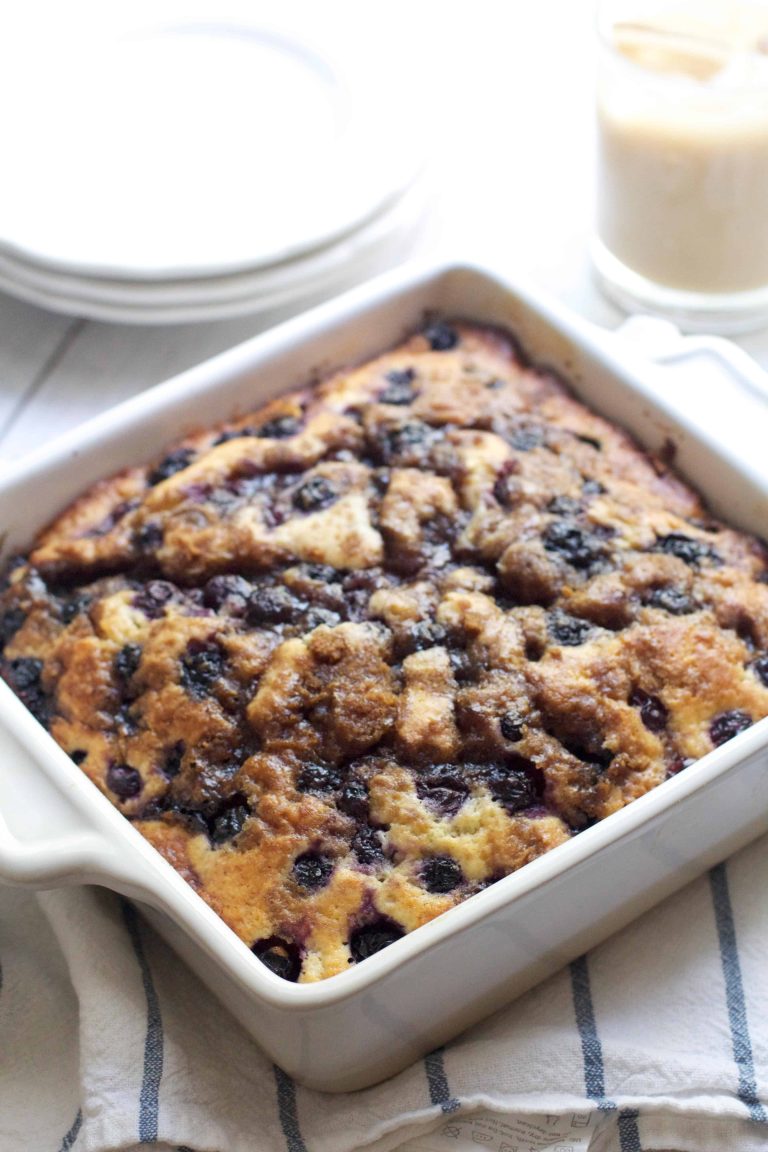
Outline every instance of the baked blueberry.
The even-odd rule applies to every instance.
[[[193,639],[189,643],[181,662],[180,682],[187,692],[194,697],[202,697],[209,693],[214,683],[222,676],[225,662],[225,655],[218,643],[214,640]]]
[[[0,646],[4,647],[21,628],[25,622],[26,618],[26,613],[19,607],[14,607],[5,611],[0,618]]]
[[[315,475],[304,482],[295,492],[293,496],[294,506],[301,511],[308,513],[318,511],[329,506],[336,498],[337,494],[332,484],[324,477]]]
[[[759,644],[759,630],[753,618],[748,613],[743,612],[739,617],[735,625],[735,630],[738,636],[749,650],[755,651]]]
[[[512,708],[500,718],[500,728],[502,736],[507,740],[511,742],[517,742],[522,738],[523,727],[525,723],[525,718],[521,712],[516,708]]]
[[[207,581],[203,590],[203,602],[205,606],[217,612],[224,611],[235,616],[241,616],[245,611],[249,597],[253,590],[253,585],[239,575],[217,575]]]
[[[75,765],[81,766],[87,758],[88,754],[87,750],[77,749],[72,751],[69,755]]]
[[[209,822],[203,812],[197,807],[177,801],[167,792],[166,795],[157,797],[145,806],[141,813],[143,818],[156,818],[168,814],[187,828],[192,835],[210,835]]]
[[[384,464],[397,463],[399,458],[412,456],[416,454],[414,450],[421,450],[434,437],[434,431],[430,426],[419,420],[411,420],[399,425],[386,427],[380,430],[376,438],[376,444]]]
[[[155,522],[150,521],[143,524],[134,532],[133,537],[134,543],[138,551],[145,554],[155,553],[162,545],[163,541],[163,531],[162,526]]]
[[[364,865],[374,865],[381,864],[385,859],[383,847],[379,833],[368,825],[363,825],[356,832],[351,843],[351,847],[359,862]]]
[[[768,654],[764,654],[755,659],[750,666],[763,684],[768,688]]]
[[[608,491],[601,482],[593,478],[585,478],[582,487],[582,491],[584,495],[600,495],[604,494]]]
[[[419,774],[416,781],[417,794],[427,806],[443,816],[452,817],[457,813],[469,795],[469,787],[463,771],[461,767],[450,765],[440,765],[432,768],[426,774]]]
[[[129,799],[139,794],[143,786],[141,775],[137,769],[127,764],[111,762],[106,773],[106,782],[109,789],[121,799]]]
[[[511,447],[517,451],[528,452],[540,447],[545,443],[545,434],[542,427],[535,425],[521,425],[508,430],[505,434],[505,438]]]
[[[559,516],[573,516],[578,515],[582,508],[580,501],[567,495],[561,495],[552,498],[548,503],[546,509],[549,513]]]
[[[115,656],[114,663],[114,669],[116,674],[119,679],[126,682],[131,679],[137,670],[140,662],[142,651],[141,646],[134,644],[127,644],[122,647]]]
[[[357,928],[350,934],[349,943],[352,957],[355,962],[361,962],[403,937],[405,933],[402,927],[389,918],[383,916],[375,921]]]
[[[301,957],[299,947],[294,943],[277,936],[271,937],[256,941],[251,947],[253,954],[274,974],[290,982],[296,982],[301,972]]]
[[[10,585],[10,577],[13,572],[19,568],[27,564],[28,558],[22,554],[15,554],[8,557],[3,566],[3,573],[0,579],[0,589],[7,589]]]
[[[301,768],[297,782],[297,789],[302,792],[317,792],[322,793],[334,791],[341,786],[341,774],[337,768],[320,763],[308,763]]]
[[[539,801],[541,793],[541,784],[536,778],[537,774],[533,764],[515,756],[510,764],[497,764],[485,767],[482,771],[481,778],[488,788],[493,798],[497,801],[512,815],[533,806]]]
[[[304,617],[304,626],[307,632],[309,632],[321,626],[335,627],[341,622],[341,618],[340,614],[329,609],[318,607],[312,607],[306,613]]]
[[[464,879],[461,867],[456,860],[448,856],[436,856],[426,859],[423,863],[421,869],[421,876],[425,887],[429,892],[437,894],[445,894],[452,891],[462,883]]]
[[[667,766],[667,776],[670,777],[675,775],[686,768],[692,765],[695,761],[693,758],[685,758],[677,755]]]
[[[551,637],[556,643],[562,646],[578,646],[584,643],[594,631],[594,626],[588,621],[573,617],[561,612],[553,612],[550,617],[548,625],[548,630]]]
[[[369,481],[375,493],[380,497],[386,495],[391,481],[392,470],[387,467],[381,467],[375,469],[369,473]]]
[[[408,655],[434,647],[445,645],[448,638],[448,633],[445,627],[437,622],[429,621],[421,621],[410,627],[397,638],[396,645],[397,656],[401,659]]]
[[[753,719],[746,711],[736,709],[721,713],[712,720],[709,731],[712,742],[715,746],[720,746],[753,725]]]
[[[658,697],[648,693],[639,688],[635,688],[630,695],[629,700],[630,705],[639,708],[642,721],[649,730],[658,733],[665,729],[668,718],[668,709]]]
[[[296,597],[286,588],[282,586],[268,587],[256,587],[250,594],[246,610],[246,620],[248,624],[256,627],[295,622],[307,608],[306,603]]]
[[[379,395],[379,403],[393,405],[403,405],[410,404],[415,399],[416,393],[412,385],[415,378],[415,372],[411,367],[401,370],[392,370],[385,376],[389,386]]]
[[[703,541],[691,538],[681,533],[671,533],[657,538],[652,550],[675,556],[691,566],[698,566],[703,560],[708,560],[718,563],[720,559],[719,555],[711,545]]]
[[[258,429],[256,434],[262,438],[284,439],[295,435],[300,430],[300,423],[296,418],[289,416],[281,416],[268,421],[261,425]]]
[[[579,736],[561,736],[560,741],[565,749],[573,756],[592,767],[598,775],[606,771],[615,757],[615,753],[604,745],[602,733],[595,731],[582,730]]]
[[[22,691],[33,688],[39,685],[43,664],[39,659],[27,657],[20,657],[11,661],[10,668],[10,675],[13,683],[17,690]]]
[[[77,595],[61,603],[59,611],[62,622],[69,625],[77,616],[86,611],[92,601],[91,596],[85,595]]]
[[[694,600],[685,590],[675,586],[668,585],[653,589],[645,596],[644,603],[648,606],[661,609],[673,615],[682,615],[689,614],[697,610],[697,606]]]
[[[212,443],[213,447],[241,438],[253,437],[258,435],[257,430],[249,426],[245,426],[241,428],[225,430],[217,436]]]
[[[163,615],[166,607],[175,597],[177,590],[174,585],[166,581],[154,580],[148,582],[135,596],[132,604],[150,619],[156,619]]]
[[[316,852],[307,852],[296,858],[292,872],[294,880],[302,887],[310,890],[319,888],[327,884],[334,869],[335,865],[333,860]]]
[[[38,659],[30,657],[19,657],[10,662],[7,674],[20,700],[32,714],[43,726],[47,726],[49,718],[48,700],[41,684],[41,676],[44,664]]]
[[[194,450],[186,448],[181,448],[170,453],[149,473],[147,481],[150,486],[155,486],[188,467],[194,455]]]
[[[358,779],[352,778],[345,783],[340,795],[338,805],[343,812],[359,820],[367,820],[369,809],[369,796],[368,789],[364,782]]]
[[[423,334],[433,351],[448,351],[456,347],[459,342],[459,335],[450,325],[443,321],[436,321],[426,326],[423,330]]]
[[[343,579],[343,573],[329,565],[323,564],[315,563],[303,565],[301,568],[302,573],[307,579],[321,583],[336,583]]]
[[[185,745],[183,741],[178,741],[168,752],[166,756],[161,769],[164,775],[169,779],[173,779],[178,775],[181,768],[182,759],[185,751]]]
[[[578,569],[589,568],[605,554],[604,542],[595,534],[587,531],[569,520],[564,519],[555,521],[547,527],[543,535],[543,541],[545,549],[560,556],[568,563]]]
[[[230,800],[226,806],[212,817],[209,822],[209,834],[213,845],[221,845],[233,839],[241,832],[246,820],[250,815],[250,809],[244,798],[239,794]]]
[[[449,659],[454,677],[458,683],[464,683],[470,681],[474,676],[477,669],[469,654],[465,650],[459,649],[452,649],[449,653]]]

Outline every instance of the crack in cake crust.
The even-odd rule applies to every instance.
[[[560,380],[523,362],[510,336],[471,324],[440,321],[367,363],[171,446],[162,458],[94,485],[6,568],[0,611],[3,677],[70,756],[274,973],[288,980],[313,981],[337,974],[612,813],[768,714],[768,561],[762,543],[712,520],[693,491],[620,431],[576,402]]]

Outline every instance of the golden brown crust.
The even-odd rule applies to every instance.
[[[466,324],[436,323],[381,356],[225,425],[189,436],[151,466],[128,470],[91,488],[37,539],[27,558],[8,569],[0,610],[4,677],[93,781],[272,970],[289,979],[315,980],[337,973],[640,796],[768,712],[768,590],[762,544],[712,521],[693,492],[616,428],[578,404],[554,375],[526,366],[505,334]]]

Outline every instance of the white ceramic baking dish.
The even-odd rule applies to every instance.
[[[0,684],[0,880],[40,888],[69,884],[100,884],[139,900],[147,916],[277,1063],[303,1083],[332,1092],[360,1088],[388,1076],[519,994],[760,833],[768,815],[768,721],[764,720],[636,802],[343,974],[313,985],[292,985],[271,974],[56,746],[4,684]],[[216,421],[337,367],[357,362],[397,342],[428,314],[439,313],[502,325],[514,332],[531,358],[563,373],[587,404],[626,427],[651,450],[675,448],[678,465],[724,518],[758,534],[768,524],[768,490],[729,451],[693,432],[653,395],[617,340],[505,277],[466,263],[403,269],[274,329],[99,417],[8,470],[0,478],[0,523],[5,531],[4,552],[16,551],[67,502],[100,476],[151,457],[188,428]]]

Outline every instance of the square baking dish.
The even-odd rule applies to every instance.
[[[762,721],[628,806],[340,975],[309,985],[291,985],[271,973],[76,767],[4,684],[0,682],[0,881],[40,888],[69,884],[99,884],[138,900],[145,915],[278,1064],[306,1086],[335,1092],[363,1088],[394,1073],[506,1003],[768,828],[767,720]],[[102,476],[147,460],[185,432],[250,409],[270,397],[392,347],[432,314],[463,318],[510,329],[533,361],[561,373],[587,405],[629,430],[649,451],[674,451],[678,468],[724,520],[757,534],[766,531],[768,489],[727,449],[691,429],[657,398],[616,339],[506,276],[466,262],[401,269],[247,342],[97,418],[0,475],[0,522],[4,528],[3,556],[19,550],[73,498]]]

